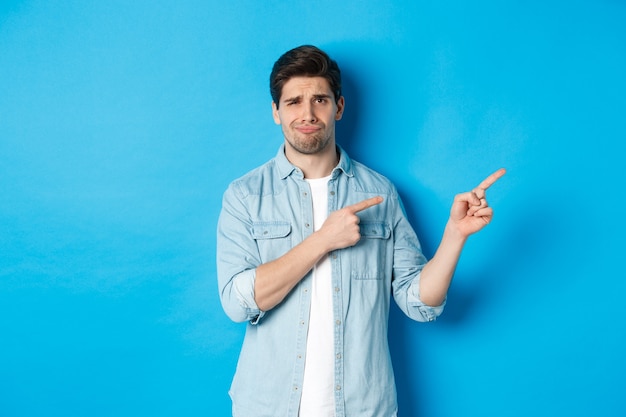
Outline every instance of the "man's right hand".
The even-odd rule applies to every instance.
[[[324,236],[324,240],[328,243],[328,252],[353,246],[361,239],[359,224],[360,220],[356,214],[371,207],[380,204],[384,199],[380,196],[376,196],[359,202],[330,213],[318,233]]]

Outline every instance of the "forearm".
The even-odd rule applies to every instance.
[[[419,288],[419,292],[421,301],[430,306],[438,306],[442,304],[445,299],[447,293],[464,245],[467,238],[448,222],[445,229],[441,242],[434,256],[424,267],[421,273]]]
[[[254,296],[257,306],[263,311],[268,311],[280,303],[298,283],[328,251],[327,247],[319,233],[314,233],[281,257],[257,267],[254,288]]]
[[[379,195],[330,213],[320,229],[308,237],[280,258],[257,267],[254,288],[254,296],[257,306],[263,311],[267,311],[279,304],[302,278],[307,274],[320,259],[332,250],[345,248],[356,244],[360,238],[359,218],[356,213],[381,203],[384,200]]]

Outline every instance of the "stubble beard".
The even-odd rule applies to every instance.
[[[309,155],[313,155],[322,152],[331,143],[332,135],[324,130],[312,135],[299,135],[301,134],[288,135],[285,131],[284,134],[285,138],[289,145],[296,151],[302,154]]]

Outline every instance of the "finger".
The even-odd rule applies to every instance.
[[[476,187],[476,190],[482,190],[483,192],[489,188],[492,185],[507,172],[506,171],[503,167],[495,172],[490,175],[484,180]]]
[[[478,217],[482,218],[488,222],[490,222],[493,216],[493,209],[490,207],[486,207],[476,211],[473,215],[473,217]]]
[[[475,214],[478,211],[484,208],[488,207],[488,205],[486,199],[482,198],[481,200],[480,198],[480,204],[476,205],[471,205],[468,210],[467,215],[471,216]]]
[[[357,213],[371,207],[381,203],[384,199],[380,196],[376,196],[346,207],[345,208],[353,213]]]
[[[465,203],[471,206],[480,206],[481,204],[481,200],[478,196],[475,191],[469,191],[471,192],[467,192],[459,194],[455,196],[455,202],[460,203]]]

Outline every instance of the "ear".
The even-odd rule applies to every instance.
[[[335,117],[335,119],[336,121],[341,120],[345,106],[345,101],[344,96],[341,96],[337,102],[336,104],[337,106],[337,111]]]
[[[281,121],[277,106],[275,102],[273,100],[272,102],[272,112],[273,118],[276,124],[279,125],[281,124]]]

